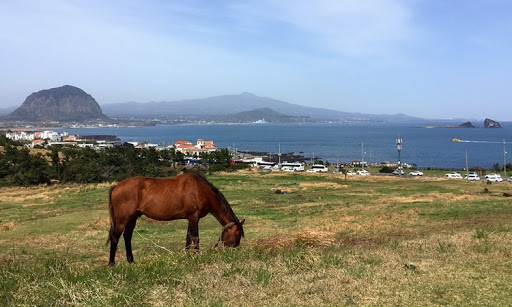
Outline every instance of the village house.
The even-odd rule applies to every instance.
[[[174,146],[176,150],[185,154],[191,154],[189,155],[199,154],[205,152],[212,152],[217,151],[217,147],[215,146],[213,141],[206,141],[203,139],[198,139],[195,146],[191,142],[187,141],[179,140],[181,141],[176,141],[173,146]]]
[[[26,141],[31,141],[35,139],[35,132],[31,131],[11,131],[6,133],[6,137],[12,140],[19,141],[28,140]]]
[[[62,137],[60,133],[53,131],[46,130],[48,131],[15,131],[7,132],[6,135],[7,138],[17,141],[27,141],[40,140],[61,141]]]

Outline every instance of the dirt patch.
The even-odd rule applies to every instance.
[[[393,224],[394,226],[398,223],[405,222],[410,222],[418,216],[419,212],[419,208],[413,208],[406,210],[402,211],[383,214],[376,216],[372,218],[367,222],[363,224],[363,228],[377,228]]]
[[[306,229],[294,235],[299,243],[305,243],[309,245],[320,246],[328,246],[332,245],[335,241],[334,234],[333,232],[314,229]]]
[[[404,196],[398,196],[381,198],[374,200],[373,199],[373,203],[385,204],[396,203],[408,203],[423,202],[446,201],[450,202],[454,201],[467,200],[486,199],[486,196],[482,196],[470,194],[464,194],[444,193],[440,193],[435,191],[429,193],[426,195],[422,194],[418,195]]]
[[[57,249],[69,245],[69,238],[63,235],[57,234],[51,235],[38,235],[28,236],[18,241],[18,245],[24,245],[38,247],[43,247],[47,248],[50,247],[53,249]]]
[[[6,231],[10,231],[10,230],[14,229],[14,224],[13,222],[10,222],[2,224],[0,226],[0,232]]]
[[[102,219],[97,219],[91,222],[88,222],[78,226],[78,228],[85,230],[91,229],[96,230],[102,230],[109,229],[110,225],[110,218],[104,218]]]
[[[335,189],[339,189],[349,187],[346,185],[342,185],[338,183],[332,182],[301,182],[300,185],[300,187],[306,190],[306,189],[311,188],[316,188]]]

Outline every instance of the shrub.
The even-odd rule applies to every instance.
[[[379,171],[379,173],[392,173],[394,171],[393,168],[392,168],[388,166],[383,166]]]

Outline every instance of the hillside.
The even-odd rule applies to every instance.
[[[80,121],[101,119],[102,120],[108,120],[108,117],[103,114],[101,108],[92,96],[81,89],[70,85],[44,90],[33,93],[26,98],[22,105],[11,113],[3,117],[4,120],[21,121]]]
[[[112,117],[183,116],[183,115],[198,116],[226,115],[263,108],[269,108],[284,115],[293,116],[307,116],[313,119],[334,120],[359,121],[405,122],[414,122],[421,119],[402,114],[388,115],[382,115],[359,113],[352,113],[320,108],[307,107],[278,100],[266,97],[262,97],[249,93],[244,93],[237,95],[228,95],[218,96],[201,99],[196,99],[177,101],[167,101],[143,103],[133,102],[110,104],[106,104],[102,106],[104,113]]]
[[[302,123],[311,121],[311,118],[308,116],[291,116],[282,114],[272,109],[267,108],[254,109],[256,110],[247,111],[221,116],[216,117],[215,120],[220,122],[237,123],[248,123],[263,120],[268,123]]]

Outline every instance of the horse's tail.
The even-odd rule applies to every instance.
[[[112,193],[116,185],[115,185],[111,187],[109,191],[109,200],[108,204],[109,208],[110,224],[111,226],[108,237],[106,243],[107,246],[111,240],[112,236],[113,237],[116,225],[116,220],[114,214],[112,202]]]

